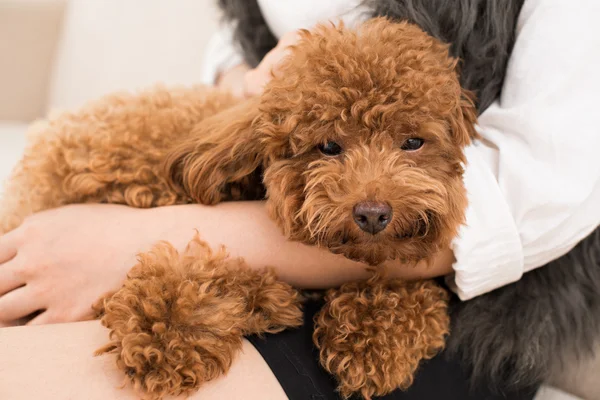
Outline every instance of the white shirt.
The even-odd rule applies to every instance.
[[[520,279],[523,273],[543,265],[565,254],[600,225],[600,24],[600,2],[596,0],[526,0],[518,20],[515,45],[509,63],[501,96],[480,116],[477,128],[483,139],[466,148],[467,163],[464,179],[469,201],[466,217],[467,222],[453,243],[455,274],[447,279],[462,300],[466,300]],[[362,15],[357,8],[359,1],[335,0],[308,0],[302,1],[258,0],[262,12],[273,33],[278,37],[291,30],[312,27],[317,23],[341,18],[350,24],[358,22]],[[213,39],[207,53],[204,77],[205,82],[212,83],[217,72],[242,61],[240,54],[232,44],[230,28],[224,27]]]

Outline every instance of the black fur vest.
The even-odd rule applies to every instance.
[[[514,35],[517,19],[524,0],[362,0],[372,16],[384,16],[397,20],[405,20],[415,23],[431,35],[451,45],[451,54],[461,60],[461,84],[477,95],[479,112],[485,110],[500,94],[508,59],[514,43]],[[276,45],[277,40],[269,29],[261,13],[256,0],[217,0],[227,20],[234,23],[235,28],[234,39],[242,50],[247,63],[252,66],[256,66],[268,51]]]

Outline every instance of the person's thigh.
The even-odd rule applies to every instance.
[[[316,399],[321,400],[338,400],[342,398],[336,393],[336,382],[319,364],[319,355],[313,344],[312,336],[314,328],[313,318],[322,305],[322,301],[310,301],[305,304],[304,326],[275,335],[266,335],[262,338],[256,337],[248,337],[270,366],[290,400]],[[500,394],[483,387],[475,388],[470,384],[469,376],[458,361],[442,352],[432,359],[422,363],[417,371],[413,384],[405,391],[397,390],[378,399],[386,400],[533,400],[537,388],[517,392],[505,390]]]
[[[124,380],[122,372],[116,369],[114,357],[109,355],[94,357],[93,352],[108,341],[108,331],[97,321],[30,327],[17,327],[0,329],[0,399],[18,400],[23,399],[88,399],[92,400],[121,399],[139,399],[130,386],[121,387]],[[238,357],[227,375],[204,385],[200,390],[189,398],[206,400],[215,399],[249,400],[268,399],[278,400],[287,398],[277,380],[261,356],[249,342],[245,341],[242,354]]]

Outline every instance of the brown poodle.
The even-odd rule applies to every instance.
[[[70,203],[119,203],[141,208],[192,202],[211,204],[231,200],[266,199],[270,213],[289,239],[319,246],[372,266],[373,278],[327,292],[326,305],[316,319],[315,343],[320,348],[321,364],[338,378],[340,392],[345,398],[356,392],[367,398],[409,386],[420,360],[434,356],[443,346],[448,327],[447,293],[430,281],[410,283],[386,278],[381,263],[393,259],[412,264],[429,258],[453,238],[464,219],[466,198],[462,180],[464,157],[462,149],[474,137],[475,109],[469,95],[459,87],[455,60],[448,56],[448,47],[411,24],[375,19],[352,31],[342,26],[321,26],[311,33],[305,32],[285,64],[282,75],[272,80],[260,98],[242,101],[206,88],[170,90],[158,89],[138,95],[111,95],[75,113],[61,114],[34,128],[35,136],[7,186],[0,219],[0,234],[16,227],[30,213]],[[277,280],[272,270],[257,271],[247,268],[242,260],[229,258],[223,249],[214,252],[196,237],[182,255],[165,242],[141,257],[121,289],[101,302],[103,324],[111,330],[111,342],[99,352],[113,351],[127,378],[149,398],[188,392],[227,371],[240,348],[243,335],[278,331],[301,324],[301,298],[293,288]]]

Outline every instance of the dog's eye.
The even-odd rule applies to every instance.
[[[424,142],[424,140],[420,138],[409,138],[402,144],[401,149],[407,151],[414,151],[419,149],[423,146]]]
[[[324,154],[330,156],[336,156],[342,153],[343,150],[342,150],[341,146],[334,142],[330,141],[328,143],[322,144],[318,146],[319,151]]]

